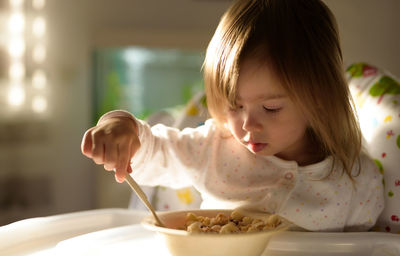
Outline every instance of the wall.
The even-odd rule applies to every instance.
[[[197,49],[204,49],[212,35],[220,16],[231,1],[215,0],[171,0],[167,1],[153,0],[83,0],[52,0],[48,2],[48,30],[50,91],[51,97],[49,119],[39,126],[39,137],[28,142],[17,143],[13,140],[0,140],[0,180],[4,181],[9,173],[16,173],[37,184],[44,180],[48,180],[48,193],[44,192],[43,200],[48,203],[30,211],[24,211],[17,207],[13,212],[12,218],[6,218],[3,212],[0,208],[0,222],[20,218],[83,210],[101,207],[126,207],[130,192],[127,186],[115,183],[111,175],[80,154],[80,142],[84,131],[91,126],[91,102],[92,98],[91,69],[91,53],[94,48],[136,45],[155,47],[177,47]],[[400,35],[399,26],[400,0],[324,0],[336,15],[340,28],[346,62],[367,61],[388,69],[400,77]],[[11,192],[27,190],[27,183],[17,183]],[[34,128],[29,123],[20,127],[21,134]]]
[[[134,44],[157,47],[173,47],[178,46],[186,48],[204,48],[208,43],[224,10],[233,1],[225,0],[184,0],[162,1],[153,0],[145,1],[125,1],[121,0],[111,1],[100,0],[92,10],[93,32],[92,42],[94,46],[99,47]],[[346,63],[357,61],[367,61],[389,70],[400,77],[400,31],[398,27],[400,23],[400,1],[396,0],[323,0],[333,12],[338,22],[344,56]]]
[[[346,63],[351,63],[357,61],[364,61],[389,70],[398,77],[400,77],[400,31],[399,27],[400,23],[400,1],[396,0],[324,0],[336,16],[339,26],[341,37],[344,56]]]
[[[0,143],[0,172],[2,204],[0,208],[0,225],[17,219],[90,209],[95,208],[95,176],[94,165],[85,159],[80,152],[80,140],[85,128],[89,126],[90,114],[90,52],[88,34],[87,8],[85,2],[75,1],[55,1],[46,1],[47,37],[48,54],[46,68],[48,72],[48,79],[49,109],[45,118],[15,116],[6,120],[1,120],[0,128],[9,127]]]

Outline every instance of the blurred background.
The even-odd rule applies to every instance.
[[[80,149],[81,139],[86,129],[94,125],[101,114],[113,109],[127,109],[143,119],[161,109],[182,105],[203,86],[200,70],[206,48],[222,14],[232,2],[231,0],[67,0],[0,0],[0,225],[27,218],[100,208],[127,207],[131,193],[128,185],[114,182],[113,175],[82,155]],[[400,0],[325,0],[338,20],[345,60],[347,64],[363,61],[387,70],[400,78]]]

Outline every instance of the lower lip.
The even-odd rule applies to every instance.
[[[256,153],[261,151],[268,145],[265,143],[258,143],[252,144],[254,143],[249,143],[248,146],[250,149],[252,151]]]

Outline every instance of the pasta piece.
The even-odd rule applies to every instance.
[[[254,232],[266,230],[272,230],[279,226],[282,222],[281,217],[275,214],[271,215],[265,220],[254,218],[248,216],[244,216],[238,211],[233,211],[230,216],[228,216],[222,213],[218,213],[215,217],[198,216],[192,213],[188,213],[186,217],[186,221],[184,229],[191,233],[218,233],[222,234],[231,233],[239,233]]]

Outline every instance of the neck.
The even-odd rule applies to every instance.
[[[325,156],[319,145],[315,140],[311,139],[307,136],[305,136],[304,140],[301,144],[300,142],[297,147],[292,149],[288,151],[277,154],[275,155],[278,157],[282,159],[291,161],[295,161],[297,162],[299,166],[304,166],[316,163],[321,161],[324,160]]]

